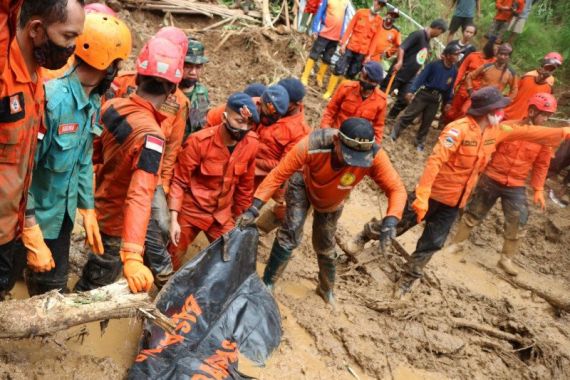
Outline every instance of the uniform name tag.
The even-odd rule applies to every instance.
[[[147,149],[149,149],[158,152],[162,154],[164,149],[164,140],[161,139],[157,137],[151,136],[146,136],[145,147]]]
[[[78,123],[68,123],[64,124],[60,124],[58,128],[58,134],[60,135],[64,134],[68,134],[77,132],[79,126]]]
[[[9,101],[10,105],[10,112],[11,114],[15,114],[20,112],[22,111],[22,107],[20,103],[19,95],[15,95],[11,96]]]

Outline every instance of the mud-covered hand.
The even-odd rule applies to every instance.
[[[260,211],[264,204],[260,199],[254,198],[253,204],[242,214],[236,219],[236,226],[242,229],[254,225],[256,221],[260,214]]]
[[[429,197],[431,192],[429,189],[425,189],[420,187],[417,187],[415,192],[416,198],[412,204],[412,208],[415,212],[417,216],[417,223],[419,224],[424,219],[429,207]]]
[[[97,220],[97,217],[94,209],[78,209],[79,213],[82,215],[83,219],[84,228],[86,233],[86,242],[90,247],[92,252],[98,255],[104,255],[104,249],[102,240]]]
[[[546,208],[546,202],[544,194],[544,190],[535,190],[534,194],[534,198],[533,200],[535,205],[540,206],[540,208],[544,211]]]
[[[144,265],[142,254],[131,252],[121,250],[120,253],[121,259],[123,263],[123,273],[128,283],[131,292],[136,293],[145,291],[148,292],[151,288],[154,281],[153,276],[149,268]]]
[[[27,264],[32,271],[37,272],[47,272],[56,267],[50,249],[46,245],[39,225],[36,224],[30,227],[25,227],[22,234],[22,241],[27,250]]]
[[[394,216],[388,216],[383,219],[380,231],[380,243],[381,251],[384,252],[386,248],[396,236],[396,227],[399,222],[398,218]]]

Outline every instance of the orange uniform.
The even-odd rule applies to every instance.
[[[497,149],[485,171],[486,175],[500,184],[510,187],[524,187],[528,176],[532,172],[530,184],[534,190],[543,190],[553,152],[552,147],[524,141],[519,141],[504,142],[498,145]]]
[[[142,253],[148,223],[151,211],[151,203],[159,180],[160,166],[165,148],[165,138],[159,124],[166,118],[149,102],[136,94],[132,94],[127,98],[117,98],[107,101],[102,108],[102,120],[104,130],[101,136],[102,162],[97,174],[97,185],[95,195],[95,204],[101,231],[110,236],[122,238],[122,245],[129,244],[131,251],[133,246],[140,247]]]
[[[259,143],[257,135],[251,131],[244,139],[236,144],[232,153],[222,141],[222,130],[225,126],[221,125],[201,130],[189,136],[179,156],[176,166],[168,201],[170,210],[179,211],[178,220],[181,227],[181,234],[178,247],[169,246],[169,250],[176,264],[178,258],[184,254],[188,246],[200,231],[204,231],[211,242],[234,227],[236,217],[242,214],[252,203],[254,186],[255,160]]]
[[[341,46],[344,46],[348,42],[347,49],[357,53],[366,55],[368,53],[372,39],[382,23],[382,18],[378,15],[372,15],[369,9],[359,9],[352,18],[340,42]],[[374,17],[370,20],[371,15]]]
[[[455,92],[450,109],[446,115],[447,122],[450,122],[465,116],[466,112],[469,107],[469,95],[466,89],[466,76],[485,64],[494,62],[495,58],[494,57],[486,59],[482,52],[474,52],[467,56],[459,68],[455,84],[454,83]],[[477,90],[482,87],[480,78],[472,78],[472,89]]]
[[[369,50],[367,53],[371,60],[379,62],[382,61],[382,56],[390,57],[396,53],[401,44],[401,33],[397,27],[393,26],[389,29],[385,29],[381,23],[372,39]]]
[[[338,129],[345,120],[351,117],[358,117],[366,119],[372,123],[375,133],[376,143],[382,142],[386,110],[386,94],[376,87],[373,93],[368,98],[363,99],[360,92],[360,84],[356,81],[346,81],[341,83],[328,104],[323,116],[321,123],[321,128],[326,128],[330,127]]]
[[[521,120],[527,116],[529,99],[535,94],[540,93],[552,93],[552,86],[548,83],[544,83],[540,84],[536,82],[536,76],[528,75],[532,73],[527,73],[520,79],[518,87],[518,92],[512,103],[505,109],[505,120]]]
[[[334,170],[331,165],[331,154],[333,154],[332,137],[339,131],[327,129],[315,131],[303,139],[291,150],[274,170],[268,175],[255,192],[254,197],[264,202],[268,201],[276,190],[297,171],[302,170],[308,197],[312,206],[319,212],[331,212],[339,209],[352,190],[366,175],[372,178],[386,194],[389,200],[387,214],[401,219],[407,196],[405,188],[398,174],[393,167],[385,151],[381,149],[373,159],[372,166],[368,168],[346,166],[339,170]]]
[[[34,73],[29,73],[17,40],[13,39],[11,43],[8,58],[4,65],[0,82],[0,184],[0,246],[15,239],[22,231],[25,215],[27,196],[30,185],[34,159],[41,119],[44,112],[44,100],[45,96],[40,68]]]
[[[174,167],[183,142],[183,138],[189,109],[189,100],[178,87],[175,93],[169,96],[162,106],[160,111],[167,116],[160,125],[166,140],[161,172],[161,183],[167,193],[168,192],[174,171]],[[106,95],[107,99],[114,97],[126,97],[136,91],[136,73],[135,72],[123,73],[116,77]]]
[[[9,53],[11,42],[14,37],[18,19],[19,10],[24,0],[0,0],[0,73],[4,71],[4,68],[8,61],[7,60]]]
[[[518,80],[514,71],[509,67],[500,70],[494,63],[486,63],[467,75],[466,80],[466,86],[467,90],[475,90],[476,81],[480,79],[480,88],[490,86],[496,87],[502,93],[506,87],[509,87],[509,92],[508,96],[512,99],[516,97],[518,90]]]
[[[498,21],[510,21],[514,15],[513,11],[513,7],[516,7],[517,13],[521,13],[523,11],[525,4],[525,0],[496,0],[496,11],[497,9],[496,15],[494,19]],[[507,11],[500,8],[505,7],[509,8]]]
[[[523,140],[553,146],[558,144],[565,136],[564,131],[559,129],[520,125],[515,128],[508,128],[513,124],[505,123],[500,126],[490,126],[483,130],[470,115],[447,125],[434,148],[432,154],[428,159],[423,174],[418,183],[417,190],[431,192],[429,197],[448,206],[463,208],[477,182],[479,175],[486,167],[498,143],[505,141]]]

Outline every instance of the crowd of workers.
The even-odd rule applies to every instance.
[[[0,297],[5,297],[23,273],[31,296],[55,289],[67,291],[71,237],[77,212],[81,215],[90,255],[74,291],[84,291],[110,284],[123,274],[133,292],[149,291],[154,284],[160,288],[179,267],[188,247],[201,231],[211,242],[235,229],[255,224],[263,206],[273,198],[273,228],[278,228],[262,280],[272,290],[301,240],[309,209],[314,209],[312,242],[319,266],[318,294],[328,303],[334,303],[335,268],[338,257],[335,240],[336,227],[347,196],[366,175],[376,182],[389,200],[383,220],[372,219],[357,236],[342,248],[355,256],[369,240],[379,240],[382,250],[397,236],[425,219],[426,227],[394,291],[397,297],[409,292],[433,254],[442,248],[461,209],[466,209],[453,242],[462,243],[500,197],[505,215],[505,240],[499,265],[509,274],[517,275],[513,261],[528,214],[525,185],[530,172],[535,203],[545,207],[544,183],[554,149],[570,135],[570,128],[542,127],[556,110],[552,74],[563,62],[559,53],[547,53],[537,69],[519,78],[508,63],[513,49],[490,32],[485,46],[478,52],[472,41],[477,26],[459,19],[451,24],[464,29],[460,40],[450,40],[439,58],[426,65],[432,39],[448,31],[446,21],[439,19],[402,40],[395,24],[400,12],[393,8],[381,15],[387,1],[375,0],[371,9],[358,10],[345,30],[347,0],[322,0],[311,27],[316,37],[300,80],[289,76],[270,86],[254,83],[230,95],[224,104],[212,106],[200,77],[207,59],[203,44],[175,27],[164,27],[145,43],[136,59],[134,72],[118,72],[132,50],[130,29],[110,8],[98,3],[84,5],[82,0],[1,0],[0,57],[1,80],[0,137]],[[432,122],[440,109],[442,131],[415,190],[408,192],[382,146],[385,119],[394,121],[388,138],[394,142],[418,115],[422,117],[415,144],[423,152]],[[322,59],[315,81],[320,86],[338,48],[339,54],[323,98],[329,99],[319,127],[312,131],[304,116],[305,87],[317,61]],[[380,62],[391,56],[396,57],[386,75]],[[397,97],[389,112],[387,98],[396,90]],[[497,19],[492,33],[503,30],[503,18]],[[504,13],[506,0],[497,1],[498,14]]]

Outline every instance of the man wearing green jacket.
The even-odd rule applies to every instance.
[[[190,38],[188,39],[188,49],[184,65],[184,76],[179,86],[190,101],[190,107],[184,139],[184,142],[190,134],[202,129],[205,124],[205,117],[210,105],[208,90],[200,81],[200,77],[203,69],[204,64],[208,63],[208,59],[204,54],[204,46],[200,41]]]

